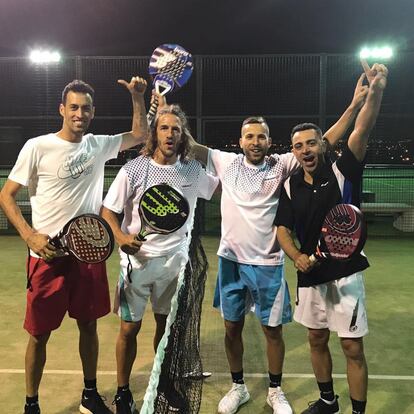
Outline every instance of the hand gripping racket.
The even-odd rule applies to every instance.
[[[83,214],[72,219],[66,224],[60,233],[50,240],[51,244],[60,249],[67,255],[71,254],[79,261],[87,263],[98,263],[106,260],[112,253],[114,246],[114,237],[111,229],[107,222],[100,216],[93,214]]]
[[[163,44],[155,49],[150,59],[149,68],[149,73],[153,79],[153,85],[156,92],[162,95],[174,92],[182,87],[190,79],[193,69],[192,55],[182,47],[176,44]],[[158,106],[158,102],[156,98],[151,106],[147,115],[148,124],[151,124],[155,117]]]
[[[139,203],[139,212],[141,220],[141,229],[137,237],[138,240],[145,240],[145,237],[150,234],[168,234],[176,231],[184,225],[189,215],[189,204],[185,197],[172,187],[166,184],[160,184],[148,188],[143,194]]]
[[[353,255],[358,254],[362,249],[366,240],[366,228],[362,212],[356,207],[350,204],[338,204],[331,209],[326,216],[322,226],[320,237],[316,251],[309,259],[313,262],[329,258],[337,260],[347,260]]]

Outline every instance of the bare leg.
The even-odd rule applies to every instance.
[[[280,325],[276,327],[262,326],[266,339],[267,345],[267,349],[268,365],[269,371],[273,374],[278,374],[282,373],[285,351],[285,346],[282,333],[282,326]]]
[[[77,321],[78,326],[80,335],[79,338],[79,352],[82,364],[83,371],[85,379],[90,380],[96,379],[97,369],[97,365],[99,348],[99,344],[97,332],[97,324],[96,320],[92,321],[86,322]]]
[[[38,395],[38,391],[46,361],[46,346],[50,336],[50,331],[49,333],[37,336],[30,336],[26,350],[25,361],[26,396],[31,397]]]
[[[242,337],[242,333],[244,325],[244,318],[240,321],[234,322],[225,320],[225,349],[231,373],[232,372],[240,372],[243,368],[243,356],[244,350]]]
[[[137,336],[141,327],[142,321],[134,322],[126,322],[121,320],[120,331],[117,339],[116,348],[117,376],[118,386],[123,386],[129,383],[130,376],[137,352]]]
[[[362,401],[367,401],[368,375],[368,369],[364,353],[363,338],[341,338],[341,345],[347,361],[347,376],[349,387],[350,396],[355,400]]]
[[[332,380],[332,361],[330,352],[328,344],[330,335],[329,329],[308,329],[308,338],[310,346],[311,360],[315,376],[318,382],[328,382]]]
[[[158,314],[154,314],[154,318],[156,322],[156,330],[154,335],[153,346],[156,353],[159,342],[160,342],[165,331],[167,316],[167,315]]]

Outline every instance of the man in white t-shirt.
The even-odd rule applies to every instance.
[[[26,316],[24,326],[30,335],[26,353],[25,367],[26,377],[26,394],[25,414],[39,414],[38,391],[46,359],[46,348],[51,332],[59,327],[66,312],[77,321],[80,334],[79,350],[83,368],[85,387],[79,409],[81,413],[110,413],[96,389],[97,360],[98,354],[97,319],[107,314],[111,310],[105,264],[88,265],[80,262],[69,256],[60,257],[59,252],[49,241],[75,216],[86,213],[99,213],[102,201],[105,162],[116,157],[118,152],[146,141],[147,127],[143,94],[146,89],[146,81],[138,77],[133,77],[130,82],[119,80],[131,93],[133,106],[132,131],[114,136],[85,134],[94,115],[94,91],[90,85],[76,79],[65,87],[59,109],[63,122],[60,131],[30,139],[25,144],[0,194],[1,207],[30,249],[28,261],[28,284]],[[32,212],[32,227],[26,222],[16,201],[16,195],[23,185],[28,187]]]
[[[157,114],[152,131],[142,155],[123,166],[112,184],[104,201],[102,215],[111,226],[116,240],[120,247],[121,269],[118,283],[114,309],[121,318],[116,348],[118,389],[115,400],[117,414],[132,414],[136,408],[129,386],[130,375],[137,351],[137,336],[140,330],[146,305],[150,298],[156,324],[154,340],[154,350],[156,350],[165,330],[167,316],[170,310],[171,301],[176,289],[179,274],[188,260],[188,246],[187,235],[191,230],[196,202],[198,197],[210,199],[218,183],[216,178],[207,174],[198,161],[188,158],[189,148],[188,124],[185,115],[177,105],[165,106]],[[136,237],[141,227],[138,205],[144,191],[152,185],[166,183],[181,192],[189,202],[190,212],[187,222],[181,229],[168,235],[150,234],[144,242],[138,241]],[[121,213],[125,213],[121,226],[117,217]]]
[[[275,414],[291,414],[292,410],[281,388],[282,373],[285,349],[282,333],[282,325],[291,321],[291,308],[288,287],[284,277],[284,254],[278,244],[274,222],[283,181],[299,168],[299,164],[292,153],[266,155],[271,143],[268,126],[263,117],[249,117],[242,123],[240,145],[244,154],[231,153],[210,149],[193,141],[192,150],[196,158],[206,165],[208,171],[218,176],[222,184],[221,213],[222,217],[220,246],[218,251],[219,267],[214,306],[220,308],[225,321],[225,347],[233,383],[232,387],[219,403],[217,411],[221,414],[231,414],[236,412],[239,406],[247,402],[250,397],[243,376],[243,344],[242,337],[245,315],[250,310],[254,310],[261,323],[266,338],[269,375],[269,386],[267,402],[273,409]],[[351,124],[364,100],[367,90],[362,84],[362,75],[357,84],[351,104],[338,121],[325,135],[330,144],[335,144]]]

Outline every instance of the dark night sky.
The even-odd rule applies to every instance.
[[[179,43],[194,54],[252,54],[275,53],[352,53],[358,51],[363,44],[371,42],[389,42],[400,51],[414,51],[414,0],[220,0],[174,0],[0,0],[0,56],[26,56],[32,47],[50,45],[58,48],[67,55],[150,55],[155,46],[164,43]]]

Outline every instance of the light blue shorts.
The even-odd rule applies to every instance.
[[[247,312],[254,311],[256,315],[264,326],[269,326],[273,327],[290,322],[292,319],[292,314],[289,291],[287,283],[284,277],[284,270],[283,265],[268,266],[243,264],[219,257],[218,268],[218,273],[213,306],[220,309],[225,320],[232,321],[241,321]]]

